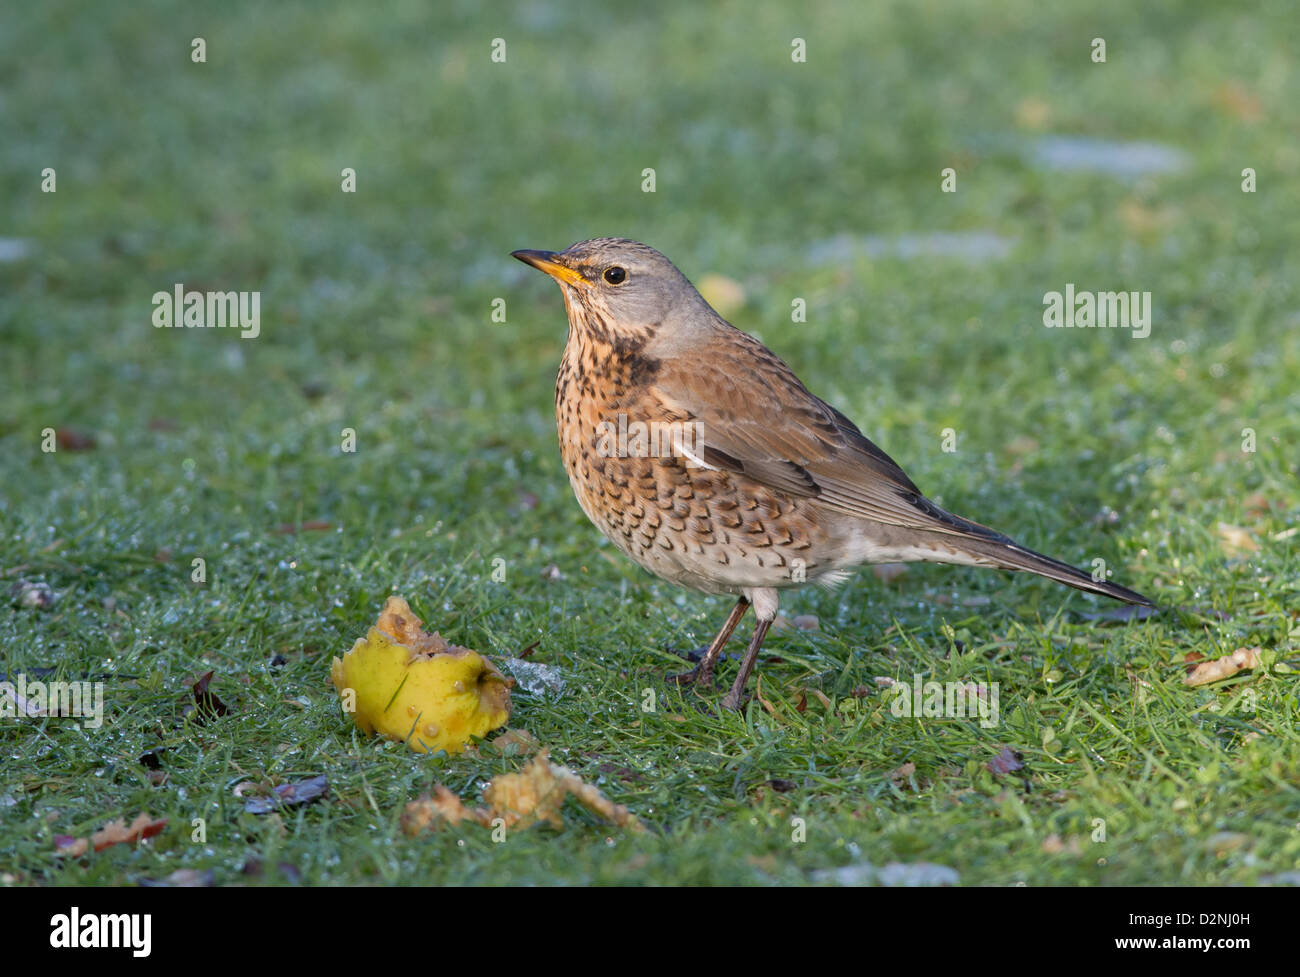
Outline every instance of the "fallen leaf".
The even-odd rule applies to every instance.
[[[1258,122],[1263,116],[1261,99],[1238,81],[1226,81],[1219,85],[1212,94],[1213,104],[1227,115],[1248,123]]]
[[[210,691],[209,686],[214,675],[214,671],[208,671],[198,678],[192,685],[192,690],[194,701],[194,714],[198,722],[202,723],[227,715],[230,711],[228,706],[214,693]]]
[[[112,820],[88,839],[63,835],[55,836],[55,847],[58,854],[74,857],[79,857],[91,850],[98,852],[116,844],[135,843],[158,834],[166,827],[167,820],[152,820],[147,813],[142,812],[128,826],[123,819]]]
[[[1217,528],[1221,547],[1227,556],[1234,557],[1249,553],[1257,552],[1259,548],[1258,544],[1247,530],[1241,527],[1225,523],[1219,521]]]
[[[71,427],[58,427],[55,432],[57,449],[72,452],[79,452],[92,450],[97,447],[96,437],[91,433]]]
[[[1040,447],[1040,443],[1035,439],[1026,435],[1023,435],[1014,439],[1006,445],[1004,450],[1008,453],[1014,456],[1028,455],[1038,451]]]
[[[298,806],[316,800],[327,792],[328,784],[327,775],[320,775],[303,781],[283,784],[273,788],[270,796],[252,798],[245,802],[244,811],[251,814],[262,815],[287,807]]]
[[[1062,839],[1060,835],[1054,833],[1043,840],[1041,847],[1043,852],[1047,854],[1063,854],[1080,855],[1082,850],[1079,836],[1072,836],[1066,841]]]
[[[758,675],[755,681],[755,687],[754,696],[769,714],[778,719],[782,718],[781,715],[771,702],[762,695],[762,676]]]
[[[1008,746],[1003,746],[997,756],[988,762],[986,766],[994,775],[1008,774],[1023,768],[1022,755],[1013,751]]]
[[[1196,664],[1184,679],[1184,685],[1191,687],[1205,685],[1226,679],[1244,670],[1253,669],[1258,666],[1258,658],[1262,649],[1258,647],[1247,648],[1243,647],[1236,650],[1230,655],[1218,659],[1204,661]]]
[[[612,803],[595,787],[586,783],[568,768],[551,763],[548,749],[543,749],[518,773],[496,777],[484,790],[482,796],[485,806],[470,808],[454,793],[442,785],[435,785],[432,795],[407,803],[401,817],[402,828],[409,835],[438,828],[442,823],[456,824],[467,819],[488,828],[499,818],[507,828],[528,827],[545,821],[558,829],[563,827],[561,808],[565,799],[570,795],[595,814],[618,826],[637,831],[645,830],[639,820],[623,806]]]
[[[1045,128],[1051,116],[1051,107],[1049,103],[1037,96],[1027,96],[1018,102],[1014,110],[1014,116],[1018,126],[1025,129],[1038,130]]]
[[[57,601],[58,595],[45,581],[18,580],[10,587],[10,594],[16,606],[24,608],[32,608],[44,610],[53,607]]]
[[[506,756],[531,754],[537,751],[540,745],[536,737],[527,730],[520,728],[511,728],[490,742],[493,747]]]
[[[289,523],[279,524],[274,531],[278,534],[286,535],[312,531],[324,531],[334,528],[331,522],[320,520],[308,520],[299,524]]]
[[[900,788],[910,786],[909,781],[915,774],[916,769],[915,763],[909,761],[892,770],[888,773],[888,777],[893,785]]]

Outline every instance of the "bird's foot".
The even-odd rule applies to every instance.
[[[743,710],[743,694],[733,688],[723,699],[720,706],[723,710],[735,712]]]

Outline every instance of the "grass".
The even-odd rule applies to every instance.
[[[8,11],[0,39],[2,235],[24,241],[27,254],[0,264],[0,584],[44,580],[59,596],[52,609],[12,605],[0,617],[0,672],[109,677],[103,727],[50,719],[0,721],[0,881],[18,885],[131,883],[191,867],[236,884],[255,860],[266,883],[806,883],[848,864],[940,863],[969,884],[1254,884],[1300,870],[1300,742],[1294,672],[1300,568],[1295,546],[1300,357],[1294,233],[1300,208],[1299,79],[1284,40],[1288,5],[1104,4],[1091,13],[1012,3],[827,6],[811,19],[775,5],[571,10],[564,6],[224,4],[220,13],[149,1],[110,11],[54,2]],[[648,241],[692,276],[727,275],[745,289],[734,323],[760,336],[946,506],[1083,567],[1102,558],[1118,580],[1186,612],[1126,624],[1084,618],[1111,605],[1033,578],[918,564],[889,584],[864,570],[839,589],[787,595],[784,613],[818,615],[821,630],[775,633],[760,668],[763,703],[723,717],[663,682],[678,649],[706,643],[728,606],[651,579],[611,550],[573,502],[555,442],[551,390],[565,335],[559,294],[507,254],[609,233]],[[651,827],[632,837],[570,808],[566,828],[513,832],[502,845],[477,828],[407,839],[396,823],[404,803],[439,782],[467,795],[522,761],[497,755],[419,757],[350,728],[327,681],[329,661],[364,631],[393,591],[457,644],[559,667],[568,683],[559,698],[517,694],[515,721]],[[1182,168],[1134,177],[1043,168],[1028,150],[1043,135],[1164,143],[1186,154]],[[151,327],[151,295],[179,282],[193,289],[261,290],[262,336]],[[1152,334],[1043,329],[1042,294],[1065,287],[1151,291]],[[997,681],[1001,722],[895,717],[875,678]],[[52,839],[146,810],[170,823],[150,844],[65,860]],[[329,797],[276,815],[249,816],[231,790],[241,779],[277,783],[326,773]],[[997,235],[1008,252],[978,259],[890,254],[896,236],[944,231]],[[1275,664],[1205,689],[1183,687],[1185,655],[1213,656],[1260,645]],[[208,670],[231,715],[202,725],[184,711],[192,678]],[[46,427],[92,435],[93,450],[42,452]],[[1005,745],[1023,756],[1023,770],[996,776],[985,766]],[[154,783],[138,756],[162,745],[165,783]],[[1219,524],[1242,527],[1257,549],[1231,548]],[[881,255],[825,241],[883,239]],[[356,168],[357,193],[339,192],[343,167]],[[207,63],[190,62],[192,37],[206,38]],[[807,39],[808,62],[791,62],[791,38]],[[39,192],[44,167],[57,170],[57,193]],[[940,170],[952,166],[958,192],[940,193]],[[1107,38],[1106,64],[1088,58],[1096,36]],[[1258,192],[1242,193],[1243,168],[1257,169]],[[490,61],[493,37],[507,40],[506,63]],[[790,322],[793,298],[806,299],[807,322]]]

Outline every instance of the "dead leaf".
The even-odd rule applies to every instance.
[[[296,534],[300,532],[323,531],[334,528],[332,523],[322,520],[308,520],[299,524],[289,523],[281,524],[274,529],[275,533],[283,535]]]
[[[916,769],[915,763],[909,761],[892,770],[888,773],[888,777],[892,784],[896,787],[902,788],[910,786],[910,780],[915,774]]]
[[[1068,841],[1063,840],[1059,834],[1053,834],[1044,839],[1041,847],[1043,852],[1047,854],[1059,854],[1068,853],[1072,855],[1080,855],[1082,850],[1079,836],[1071,836]]]
[[[767,712],[775,718],[782,719],[781,715],[771,702],[762,695],[762,677],[760,674],[756,679],[754,696],[760,703]]]
[[[24,608],[32,608],[44,610],[53,607],[58,599],[58,595],[45,581],[32,581],[20,579],[11,586],[9,592],[16,606]]]
[[[511,728],[491,741],[491,745],[501,753],[508,756],[517,755],[524,755],[536,752],[540,745],[536,737],[524,728]]]
[[[1018,102],[1014,110],[1014,116],[1018,126],[1025,129],[1038,130],[1045,128],[1051,116],[1051,107],[1049,103],[1037,96],[1027,96]]]
[[[72,452],[79,452],[92,450],[97,447],[97,439],[93,434],[80,429],[69,427],[58,427],[55,432],[57,449]]]
[[[988,762],[986,766],[993,774],[998,775],[1008,774],[1023,768],[1022,754],[1012,751],[1008,746],[1003,746],[997,756]]]
[[[324,795],[328,788],[327,775],[320,775],[303,781],[283,784],[273,788],[270,796],[252,798],[245,802],[244,808],[245,812],[257,815],[267,814],[285,807],[297,806],[311,802]]]
[[[564,825],[561,810],[564,800],[570,795],[594,813],[618,826],[637,831],[644,830],[642,824],[626,807],[612,803],[595,787],[586,783],[568,768],[551,763],[548,749],[542,749],[519,773],[504,775],[494,779],[484,790],[482,798],[486,806],[470,809],[458,796],[442,785],[435,786],[432,796],[410,802],[405,806],[401,819],[402,829],[409,835],[436,828],[442,823],[455,824],[468,819],[488,828],[499,818],[507,828],[526,827],[545,821],[558,829]]]
[[[210,691],[209,686],[214,675],[214,671],[208,671],[198,678],[192,685],[194,704],[193,710],[196,721],[201,723],[227,715],[230,711],[228,706],[214,693]]]
[[[1220,545],[1227,556],[1234,557],[1249,553],[1257,552],[1259,548],[1258,544],[1247,530],[1241,527],[1225,523],[1219,522],[1216,527],[1220,540]]]
[[[1213,104],[1227,115],[1248,123],[1258,122],[1263,116],[1261,99],[1238,81],[1228,81],[1219,85],[1212,94]]]
[[[1019,456],[1032,454],[1038,451],[1040,447],[1040,443],[1035,439],[1026,435],[1023,435],[1014,439],[1005,446],[1004,450],[1008,453],[1014,456]]]
[[[1256,668],[1258,664],[1258,658],[1262,650],[1260,647],[1243,648],[1236,649],[1231,655],[1198,663],[1184,679],[1184,685],[1191,687],[1209,684],[1231,677],[1241,671]]]
[[[58,854],[70,857],[80,857],[92,849],[98,852],[116,844],[135,843],[158,834],[166,827],[167,820],[152,820],[147,813],[142,812],[128,826],[123,819],[112,820],[88,839],[63,835],[55,836],[55,847]]]

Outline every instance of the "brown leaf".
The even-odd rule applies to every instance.
[[[1236,650],[1230,655],[1218,659],[1204,661],[1195,665],[1184,679],[1184,684],[1190,687],[1205,685],[1231,677],[1241,671],[1256,668],[1258,664],[1258,657],[1262,650],[1260,647],[1243,648]]]
[[[1068,853],[1072,855],[1080,855],[1082,850],[1079,836],[1072,836],[1066,841],[1058,834],[1054,833],[1043,840],[1041,847],[1043,852],[1047,854],[1059,854]]]
[[[44,581],[33,581],[20,579],[11,586],[9,592],[16,606],[24,608],[32,608],[44,610],[53,607],[58,599],[58,594]]]
[[[1022,757],[1020,753],[1012,751],[1009,747],[1003,746],[997,756],[990,760],[986,765],[991,772],[996,775],[1008,774],[1023,768]]]
[[[325,774],[302,781],[276,786],[269,797],[254,797],[245,802],[244,808],[245,812],[257,815],[266,814],[286,807],[297,806],[311,802],[327,793],[328,781]]]
[[[142,812],[128,826],[123,819],[112,820],[88,839],[78,839],[71,836],[61,835],[55,837],[55,847],[58,854],[74,857],[79,857],[92,848],[96,853],[116,844],[135,843],[158,834],[166,827],[167,820],[152,820],[147,813]]]
[[[333,524],[327,521],[319,520],[309,520],[299,524],[287,523],[276,526],[275,533],[285,535],[313,531],[325,531],[333,528]]]
[[[910,786],[910,780],[915,774],[916,769],[915,763],[909,761],[890,771],[887,775],[894,786],[901,788]]]
[[[1225,523],[1219,521],[1217,528],[1221,547],[1227,556],[1234,557],[1249,553],[1257,552],[1259,548],[1258,544],[1247,530],[1241,527]]]
[[[524,728],[511,728],[491,741],[491,745],[504,755],[522,755],[534,753],[538,750],[540,744],[536,737]]]
[[[214,671],[208,671],[198,678],[192,685],[195,717],[201,723],[227,715],[230,711],[228,706],[214,693],[210,691],[209,686],[214,675]]]
[[[548,749],[542,749],[520,772],[495,778],[483,791],[484,807],[470,808],[455,794],[442,785],[436,785],[432,796],[407,803],[401,817],[402,829],[409,835],[436,828],[442,823],[456,824],[464,820],[471,820],[486,827],[499,817],[507,827],[527,827],[544,821],[557,828],[563,828],[561,808],[566,797],[572,796],[594,813],[618,826],[637,831],[645,830],[638,819],[626,807],[612,803],[595,787],[586,783],[568,768],[550,762]]]
[[[1264,116],[1260,98],[1236,80],[1222,82],[1212,93],[1212,101],[1219,110],[1232,117],[1248,123],[1258,122]]]
[[[70,427],[58,427],[55,432],[57,449],[73,452],[89,451],[97,447],[97,439],[92,433]]]

